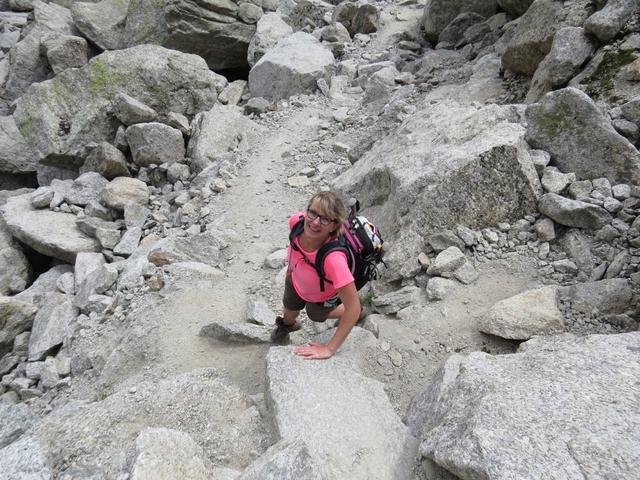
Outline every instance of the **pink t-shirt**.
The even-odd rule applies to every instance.
[[[322,302],[336,296],[339,289],[355,281],[349,268],[345,252],[335,251],[330,253],[325,257],[324,270],[326,278],[333,283],[325,282],[325,291],[321,292],[319,277],[314,267],[305,262],[303,255],[289,246],[288,251],[288,267],[293,285],[298,295],[304,300],[310,302]],[[302,250],[309,261],[315,263],[317,251],[308,252],[302,248],[297,237],[293,242]],[[289,218],[289,230],[293,229],[300,217],[305,215],[305,212],[298,212]],[[326,241],[330,241],[334,238],[330,238]]]

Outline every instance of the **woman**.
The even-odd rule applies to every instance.
[[[341,236],[341,227],[346,215],[344,205],[337,195],[327,190],[313,196],[309,202],[306,211],[294,214],[289,221],[289,227],[291,231],[303,220],[301,233],[293,238],[288,250],[288,267],[283,298],[283,316],[276,319],[276,328],[272,334],[272,339],[276,341],[285,337],[290,333],[300,328],[297,318],[301,310],[306,307],[307,316],[313,321],[322,322],[328,318],[340,319],[338,326],[331,340],[325,344],[312,342],[294,349],[294,353],[307,359],[327,359],[336,353],[362,314],[362,310],[358,293],[344,252],[332,251],[325,257],[324,266],[325,279],[323,287],[314,265],[317,252],[322,245]]]

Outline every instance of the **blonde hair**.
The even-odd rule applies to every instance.
[[[328,217],[335,221],[338,225],[335,230],[331,232],[331,236],[341,236],[342,232],[342,225],[346,217],[346,211],[343,203],[337,194],[330,191],[322,191],[315,194],[308,202],[307,209],[310,209],[314,203],[316,203],[323,213]]]

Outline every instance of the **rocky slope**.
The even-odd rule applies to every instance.
[[[640,8],[635,0],[557,2],[551,0],[326,2],[318,0],[244,2],[0,0],[0,343],[0,474],[1,478],[120,479],[134,478],[313,479],[375,478],[386,479],[637,478],[640,474],[638,337],[640,269]],[[364,214],[381,226],[387,251],[380,278],[360,292],[371,313],[333,359],[308,363],[293,355],[290,346],[271,346],[268,335],[280,306],[289,214],[302,209],[311,193],[330,188],[361,200]],[[290,337],[292,345],[327,338],[333,326],[313,324],[303,316],[303,329]]]

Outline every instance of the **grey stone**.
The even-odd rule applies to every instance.
[[[54,478],[48,461],[46,452],[39,442],[30,437],[24,436],[21,439],[11,444],[0,450],[0,469],[3,473],[3,477],[7,480],[50,480]]]
[[[89,171],[82,174],[74,180],[70,188],[64,192],[64,200],[69,204],[84,206],[91,202],[98,201],[99,197],[99,192],[108,184],[108,180],[103,177],[100,173]]]
[[[271,343],[271,334],[272,328],[261,325],[257,325],[249,323],[227,323],[223,321],[215,321],[201,328],[200,335],[202,336],[214,338],[222,341],[236,343]]]
[[[287,259],[287,249],[280,249],[268,255],[265,261],[265,265],[269,268],[275,269],[279,269],[286,265]]]
[[[633,122],[627,120],[621,119],[612,120],[612,124],[616,131],[622,135],[629,140],[634,141],[640,137],[640,128]]]
[[[626,102],[620,106],[623,116],[628,120],[633,122],[640,127],[640,97],[639,97]]]
[[[127,228],[139,227],[143,227],[147,220],[151,212],[148,208],[138,205],[130,203],[126,203],[124,209],[124,216],[125,224]]]
[[[453,45],[457,44],[463,37],[464,32],[471,26],[485,20],[485,17],[476,13],[470,12],[463,12],[458,15],[443,29],[438,38],[438,42],[446,42]]]
[[[18,243],[12,236],[4,221],[0,217],[0,295],[6,295],[18,293],[24,290],[30,277],[30,267],[27,259]]]
[[[247,64],[247,51],[249,43],[256,30],[255,24],[262,13],[261,2],[207,2],[193,3],[181,0],[167,4],[160,2],[152,3],[141,0],[131,0],[127,16],[125,31],[125,45],[129,46],[149,43],[164,45],[170,48],[197,55],[203,58],[211,70],[216,71],[238,68],[245,68]]]
[[[77,315],[77,311],[74,307],[71,301],[67,296],[60,294],[50,294],[43,305],[38,312],[35,317],[29,343],[28,356],[29,361],[35,361],[43,359],[50,351],[68,341],[68,329],[70,324]]]
[[[569,194],[572,198],[577,200],[589,197],[593,189],[593,183],[589,180],[584,180],[582,181],[576,181],[572,183],[569,187]]]
[[[450,279],[438,277],[434,277],[429,279],[426,289],[427,298],[431,301],[436,301],[445,299],[456,283]]]
[[[316,89],[317,80],[321,78],[328,80],[334,69],[334,58],[332,53],[324,47],[311,35],[301,32],[297,32],[282,39],[254,65],[249,74],[249,88],[253,96],[275,100],[289,97],[299,93],[307,93]],[[300,52],[306,52],[303,57]]]
[[[191,262],[186,261],[182,262],[177,262],[168,265],[163,269],[175,279],[190,281],[206,281],[210,283],[216,283],[225,277],[225,273],[221,270],[201,262]]]
[[[568,232],[564,233],[560,239],[560,244],[563,249],[578,266],[580,270],[588,274],[592,272],[595,265],[595,261],[591,252],[591,243],[587,236],[579,231],[573,230],[569,230]]]
[[[638,424],[637,395],[626,379],[637,377],[640,373],[635,351],[640,340],[640,332],[618,335],[596,335],[585,337],[566,335],[535,338],[520,346],[521,353],[493,356],[478,352],[466,356],[454,355],[434,377],[432,384],[418,395],[409,412],[409,425],[422,441],[420,449],[422,455],[460,478],[517,478],[524,469],[531,478],[545,478],[560,474],[563,478],[606,477],[633,479],[640,471],[640,463],[634,447],[640,439],[634,425]]]
[[[467,227],[460,225],[456,226],[456,233],[459,238],[463,241],[465,246],[471,247],[477,243],[477,236],[475,232]],[[461,250],[464,248],[459,246]],[[447,245],[450,246],[452,245]]]
[[[603,197],[612,197],[612,190],[611,183],[608,178],[596,178],[592,180],[593,192],[597,192]]]
[[[123,40],[124,28],[129,4],[129,0],[102,0],[97,2],[74,2],[71,6],[71,11],[74,22],[83,35],[103,50],[115,50],[123,47]]]
[[[452,246],[454,246],[461,250],[465,249],[465,244],[453,231],[449,230],[444,230],[431,235],[427,239],[427,243],[438,253]]]
[[[604,7],[586,19],[584,27],[587,32],[595,36],[603,43],[608,43],[617,35],[632,15],[640,13],[640,8],[635,0],[608,0]]]
[[[362,375],[356,365],[351,350],[355,348],[354,341],[362,345],[375,339],[370,333],[354,328],[340,351],[331,358],[321,362],[310,362],[292,354],[290,347],[271,347],[267,356],[268,402],[273,408],[276,428],[279,435],[285,441],[301,440],[307,447],[311,458],[321,459],[329,478],[369,479],[373,476],[378,479],[410,478],[415,454],[415,441],[397,416],[384,391],[382,384]],[[375,423],[365,420],[375,418]],[[349,378],[348,383],[339,379]],[[346,404],[350,405],[349,409],[342,408]]]
[[[251,97],[244,106],[243,112],[247,115],[253,114],[256,115],[260,115],[264,113],[270,109],[272,105],[270,101],[262,97]]]
[[[452,246],[439,253],[431,264],[427,272],[430,275],[442,275],[450,274],[463,265],[467,260],[463,253],[459,248]]]
[[[320,41],[326,42],[347,43],[351,41],[351,37],[346,27],[341,23],[335,23],[322,28],[321,32]],[[333,77],[332,82],[333,84]]]
[[[56,285],[59,291],[63,293],[73,295],[75,292],[75,280],[74,276],[72,272],[66,272],[60,275],[56,281]]]
[[[88,60],[88,43],[84,38],[72,35],[61,35],[44,39],[43,44],[46,51],[47,60],[54,73],[58,74],[67,69],[72,68],[79,68],[87,64]]]
[[[113,249],[114,254],[127,257],[131,255],[135,251],[139,244],[142,234],[142,229],[139,227],[131,227],[126,230],[121,239],[119,243]]]
[[[183,160],[185,152],[184,140],[181,131],[160,123],[152,122],[150,123],[140,123],[130,126],[126,131],[126,138],[132,154],[133,161],[140,166],[147,167],[152,164],[158,165]]]
[[[42,254],[62,260],[69,263],[73,263],[78,252],[97,251],[101,248],[96,240],[85,235],[76,227],[76,217],[72,214],[33,209],[30,202],[30,194],[10,198],[4,206],[0,207],[9,230],[13,236]]]
[[[150,480],[159,478],[187,478],[195,480],[209,480],[211,476],[211,466],[205,459],[204,453],[201,447],[195,443],[191,436],[181,431],[164,428],[144,428],[136,440],[136,453],[131,472],[131,480]]]
[[[597,46],[593,38],[586,34],[582,28],[574,27],[564,27],[556,32],[549,52],[539,64],[534,75],[525,102],[532,103],[537,101],[548,92],[564,86],[578,73],[583,65],[593,54]]]
[[[7,78],[3,85],[4,89],[3,97],[9,100],[14,100],[24,95],[31,84],[47,80],[51,75],[51,70],[41,50],[43,40],[60,35],[77,35],[78,31],[75,27],[69,10],[58,5],[39,2],[35,5],[33,13],[33,21],[30,28],[26,29],[21,39],[12,49],[9,60],[10,64]]]
[[[29,288],[19,293],[13,297],[14,299],[33,304],[39,307],[42,305],[49,293],[54,293],[58,292],[57,283],[58,278],[65,273],[72,271],[72,266],[64,264],[62,265],[57,265],[40,275]]]
[[[249,44],[247,55],[247,61],[252,68],[268,50],[272,48],[282,39],[294,33],[292,29],[277,13],[267,13],[261,17],[256,26],[256,31]]]
[[[566,301],[570,302],[572,309],[577,312],[591,315],[624,313],[629,307],[632,295],[631,286],[628,281],[629,280],[616,278],[578,284],[567,287],[561,287],[559,291],[560,298]]]
[[[486,18],[496,13],[498,9],[498,5],[497,1],[491,0],[487,1],[477,0],[431,0],[425,4],[424,13],[422,19],[425,33],[430,41],[436,45],[439,35],[460,13],[466,12],[470,12],[478,14]]]
[[[612,186],[612,194],[617,200],[622,201],[630,197],[631,195],[631,189],[630,185],[626,184],[620,184]]]
[[[514,72],[532,76],[540,63],[549,52],[556,32],[564,27],[580,27],[584,21],[593,11],[593,5],[587,0],[579,0],[570,4],[560,3],[553,0],[535,0],[518,21],[513,36],[508,43],[502,58],[502,63],[505,68]]]
[[[124,125],[128,126],[139,123],[152,122],[156,120],[158,115],[156,111],[138,100],[123,93],[119,93],[114,97],[113,106],[113,110],[115,115]]]
[[[218,97],[219,102],[225,105],[230,105],[234,106],[239,104],[245,91],[247,87],[247,82],[244,80],[236,80],[229,83],[226,88],[222,91]]]
[[[9,373],[20,363],[20,359],[17,355],[21,354],[15,351],[15,345],[14,346],[14,354],[7,354],[3,356],[0,360],[0,377],[1,377]],[[19,335],[23,335],[29,332],[25,332]],[[13,343],[15,344],[15,339]]]
[[[106,52],[93,58],[82,68],[65,70],[50,81],[40,84],[21,97],[17,102],[14,118],[25,140],[38,149],[44,164],[68,168],[81,165],[84,146],[91,142],[112,141],[120,123],[108,112],[117,93],[123,93],[139,100],[162,115],[173,112],[191,115],[210,107],[216,102],[217,94],[227,83],[224,78],[209,70],[201,58],[153,45],[142,45],[138,47]],[[69,125],[68,132],[60,134],[60,119],[64,119]]]
[[[18,173],[36,172],[38,163],[38,155],[36,150],[30,142],[27,142],[19,131],[13,116],[0,116],[0,172],[14,173]]]
[[[532,149],[530,152],[531,159],[534,165],[539,176],[542,176],[544,170],[550,162],[551,158],[550,154],[543,150]]]
[[[167,178],[170,183],[175,183],[179,181],[186,181],[190,179],[191,174],[189,166],[178,162],[174,162],[169,165],[167,169]]]
[[[31,204],[34,208],[38,209],[47,207],[48,208],[54,196],[55,191],[47,187],[41,187],[34,192],[31,197]]]
[[[546,242],[550,241],[556,238],[554,223],[550,218],[542,218],[534,224],[534,228],[541,242]]]
[[[327,476],[322,465],[310,453],[303,440],[293,439],[291,440],[282,440],[269,448],[263,455],[247,467],[237,480],[273,480],[294,479],[317,480],[328,480]]]
[[[34,433],[45,444],[52,443],[57,447],[50,457],[53,464],[68,458],[75,458],[76,465],[85,467],[100,464],[100,474],[105,478],[118,478],[124,469],[130,468],[128,458],[133,454],[137,436],[147,427],[178,430],[187,435],[205,452],[206,460],[211,461],[226,458],[225,465],[240,470],[262,453],[267,442],[267,429],[256,407],[239,389],[224,379],[221,374],[213,369],[197,369],[185,374],[175,375],[163,380],[154,376],[143,382],[135,383],[116,389],[103,400],[85,404],[78,408],[70,408],[58,415],[49,415]],[[151,454],[151,445],[145,442],[145,450]],[[181,457],[181,450],[177,448],[173,455]]]
[[[106,221],[93,217],[77,218],[76,224],[79,230],[89,236],[97,239],[102,247],[108,249],[112,249],[120,240],[121,235],[120,232],[119,227],[116,223]]]
[[[629,260],[629,254],[625,251],[621,251],[616,255],[607,269],[605,276],[606,279],[611,279],[619,276],[624,266]]]
[[[474,283],[479,277],[479,274],[476,270],[472,263],[467,260],[453,272],[454,278],[464,284],[467,285]]]
[[[498,5],[504,10],[508,12],[516,17],[518,17],[525,13],[534,0],[497,0]]]
[[[106,264],[106,261],[104,257],[101,253],[81,253],[77,255],[74,267],[75,289],[78,290],[90,273]]]
[[[137,179],[125,177],[118,177],[110,181],[100,193],[101,199],[108,207],[119,210],[124,210],[125,206],[130,203],[143,206],[147,204],[149,199],[149,192],[145,183]]]
[[[558,168],[564,171],[574,172],[579,179],[592,179],[605,176],[612,181],[640,182],[640,153],[623,137],[617,133],[592,100],[585,93],[570,87],[547,94],[539,103],[528,106],[526,113],[528,123],[526,137],[527,141],[536,148],[541,148],[550,152]],[[571,111],[571,121],[563,117],[567,111]]]
[[[131,289],[142,285],[144,281],[143,277],[143,273],[148,269],[150,264],[145,257],[130,258],[126,263],[125,267],[119,275],[118,277],[117,286],[118,290],[122,290]]]
[[[247,321],[261,325],[271,327],[275,325],[276,316],[270,308],[264,301],[249,299],[247,302],[247,307],[246,317]]]
[[[219,263],[221,246],[223,242],[217,234],[211,231],[207,231],[202,233],[188,237],[167,237],[154,244],[150,249],[149,254],[158,251],[163,252],[169,257],[169,263],[197,261],[211,266],[215,266]]]
[[[331,16],[332,22],[339,22],[344,26],[352,37],[359,33],[364,34],[368,34],[377,32],[380,20],[380,12],[376,6],[371,4],[347,1],[345,2],[340,2],[333,11]]]
[[[527,340],[536,335],[547,335],[564,331],[563,315],[558,306],[556,285],[526,291],[501,301],[493,305],[486,314],[482,316],[478,323],[480,331],[504,338],[518,340]]]
[[[384,314],[392,314],[396,313],[400,310],[413,304],[420,303],[420,288],[413,286],[407,286],[397,290],[380,296],[376,296],[373,300],[373,306],[376,312]]]
[[[73,305],[84,312],[88,311],[91,296],[104,294],[108,290],[115,284],[118,279],[118,269],[112,264],[104,264],[89,272],[77,289],[77,293],[73,299]],[[93,300],[100,302],[100,299]]]
[[[561,259],[551,263],[551,265],[555,271],[562,273],[571,274],[575,274],[578,272],[578,268],[576,264],[572,261],[568,259]]]
[[[37,310],[36,306],[11,297],[0,296],[0,356],[1,356],[11,351],[14,339],[17,335],[31,329]]]
[[[79,171],[82,174],[86,172],[96,172],[108,180],[121,176],[131,176],[127,164],[126,158],[121,151],[109,143],[105,142],[100,142],[96,147],[92,149]]]
[[[193,131],[187,149],[187,154],[192,160],[192,169],[197,172],[201,172],[210,166],[214,166],[216,175],[230,152],[243,152],[259,143],[264,130],[251,120],[243,116],[239,107],[217,105],[209,111],[200,113],[196,116],[192,124]]]
[[[601,228],[612,220],[609,213],[601,207],[580,201],[568,199],[559,195],[551,193],[547,193],[541,197],[538,206],[541,213],[552,219],[557,223],[567,226],[581,228],[588,228],[594,230]]]
[[[541,179],[541,183],[546,192],[557,193],[557,194],[561,192],[570,184],[576,180],[574,173],[562,173],[555,167],[546,167]]]

